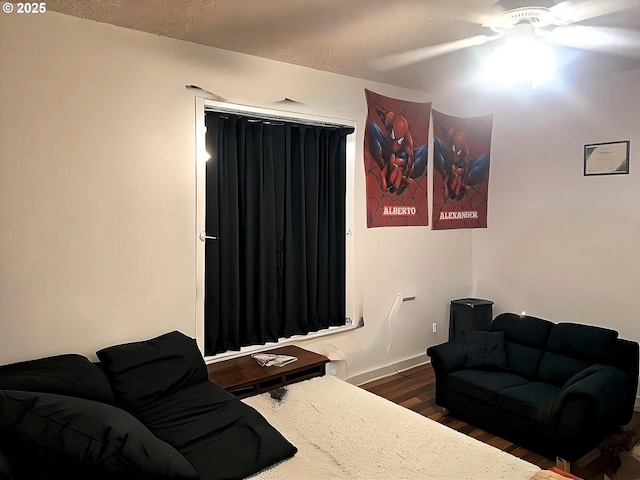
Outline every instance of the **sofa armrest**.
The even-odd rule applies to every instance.
[[[429,347],[426,352],[431,359],[432,366],[434,370],[435,378],[435,400],[436,404],[444,408],[449,408],[447,377],[449,373],[462,369],[464,367],[466,355],[466,348],[464,343],[459,340],[454,340],[435,346]]]
[[[626,406],[625,397],[629,380],[627,375],[617,368],[603,365],[594,365],[583,370],[567,381],[553,405],[553,415],[557,420],[557,431],[559,450],[558,455],[564,458],[574,460],[596,445],[601,440],[602,436],[615,431],[624,421]]]
[[[583,398],[592,401],[596,409],[595,413],[599,415],[606,415],[617,408],[626,396],[628,379],[627,375],[618,368],[604,365],[593,365],[576,374],[566,382],[557,399],[555,408],[562,409],[570,402],[577,398]]]
[[[427,348],[426,354],[431,358],[433,367],[436,372],[436,377],[439,373],[445,375],[463,368],[465,363],[467,349],[465,343],[459,340],[453,340],[448,342]]]

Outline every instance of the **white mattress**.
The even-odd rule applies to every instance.
[[[451,480],[528,480],[541,468],[456,431],[357,387],[331,376],[324,376],[288,386],[286,396],[280,401],[274,400],[268,393],[244,399],[245,403],[255,408],[299,450],[294,457],[261,472],[251,478],[265,480],[327,479],[364,480],[424,479]]]

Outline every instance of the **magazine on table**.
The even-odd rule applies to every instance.
[[[250,356],[259,364],[264,367],[276,366],[281,367],[290,363],[297,361],[297,357],[293,356],[285,355],[262,353],[255,353]]]

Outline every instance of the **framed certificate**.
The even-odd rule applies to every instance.
[[[612,142],[584,145],[584,176],[598,175],[629,174],[629,157],[630,141],[622,141],[620,142]]]

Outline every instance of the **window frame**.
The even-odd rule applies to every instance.
[[[324,336],[352,330],[363,326],[363,318],[356,315],[356,297],[355,252],[354,231],[355,191],[356,125],[355,121],[296,112],[239,105],[216,101],[196,96],[195,101],[195,159],[196,203],[194,240],[196,253],[195,258],[196,281],[195,304],[195,336],[198,347],[204,356],[205,321],[204,316],[204,265],[205,255],[204,242],[200,238],[201,233],[205,231],[206,171],[206,162],[209,158],[206,147],[205,111],[229,112],[244,115],[264,117],[310,124],[336,125],[354,128],[354,133],[347,136],[346,155],[346,163],[345,260],[345,310],[346,322],[345,326],[334,327],[302,336],[296,336],[281,339],[277,342],[264,345],[245,347],[238,351],[230,351],[211,356],[205,356],[205,361],[209,363],[235,357],[289,343],[315,339]]]

